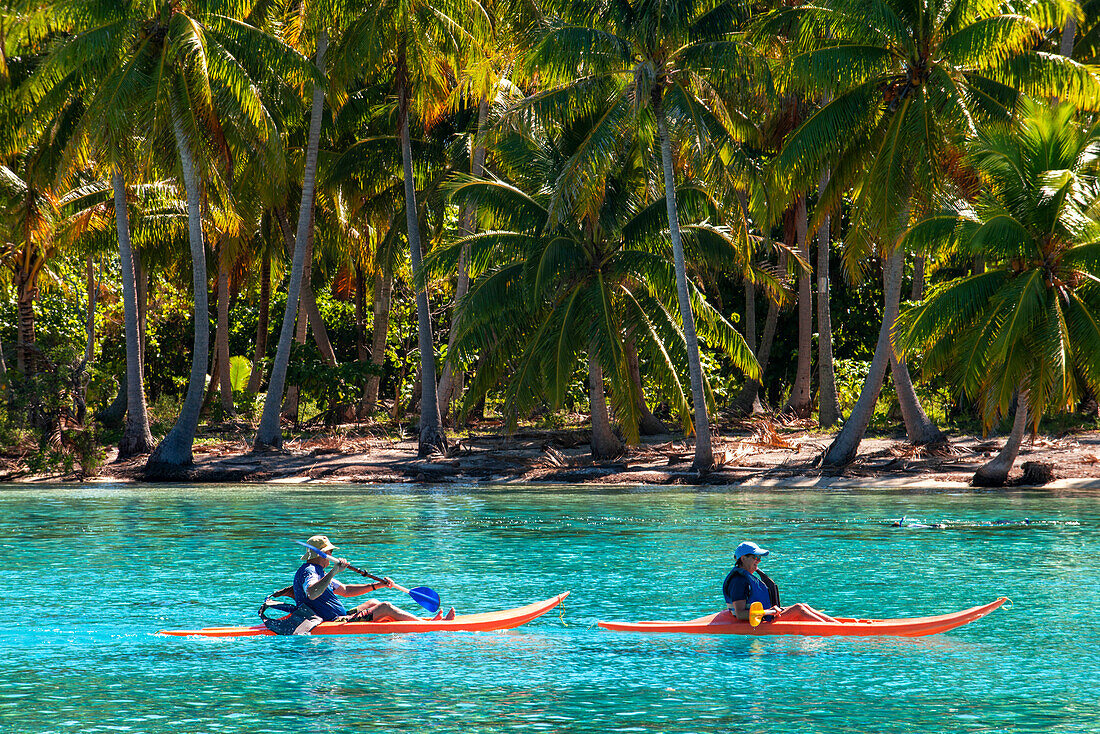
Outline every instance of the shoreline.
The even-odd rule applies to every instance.
[[[929,450],[911,445],[902,438],[865,438],[858,458],[842,472],[822,473],[815,464],[832,436],[811,431],[767,432],[715,439],[714,449],[721,466],[704,476],[691,470],[692,448],[677,436],[650,437],[615,460],[592,461],[585,431],[526,431],[510,436],[483,434],[461,436],[448,457],[417,458],[415,440],[344,436],[327,436],[290,440],[285,450],[253,453],[244,439],[204,436],[194,449],[195,464],[177,475],[152,480],[144,474],[145,457],[105,464],[95,478],[72,474],[37,475],[11,470],[0,475],[0,481],[24,484],[84,482],[164,483],[389,484],[506,486],[512,485],[671,486],[723,486],[766,489],[885,489],[951,491],[976,491],[968,482],[974,471],[999,449],[1002,439],[984,439],[971,435],[950,436],[947,446]],[[1100,490],[1100,431],[1086,431],[1057,437],[1039,436],[1025,442],[1007,488],[1034,488],[1048,491]],[[1026,462],[1040,462],[1053,468],[1052,482],[1025,484],[1023,467]]]

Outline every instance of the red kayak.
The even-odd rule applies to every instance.
[[[515,628],[541,616],[560,604],[570,593],[565,592],[546,600],[509,610],[456,616],[453,620],[406,621],[398,622],[324,622],[313,628],[310,635],[323,635],[401,634],[440,631],[489,631]],[[263,625],[247,627],[214,627],[191,630],[162,630],[158,634],[178,636],[235,637],[275,635]]]
[[[977,620],[1003,605],[1008,598],[1002,597],[988,604],[949,614],[929,617],[897,619],[860,619],[838,618],[836,623],[797,620],[765,622],[754,628],[746,621],[736,620],[728,610],[689,621],[646,621],[630,623],[601,621],[597,624],[606,630],[651,633],[766,635],[843,636],[923,636],[941,633]]]

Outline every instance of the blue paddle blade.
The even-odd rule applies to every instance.
[[[417,587],[409,590],[409,595],[415,602],[428,611],[434,613],[440,609],[441,604],[439,595],[433,589],[426,587]]]

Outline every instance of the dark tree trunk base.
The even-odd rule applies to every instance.
[[[425,458],[436,454],[440,454],[444,457],[448,456],[449,449],[445,434],[441,429],[431,426],[427,426],[420,430],[418,445],[418,457]]]
[[[670,429],[665,423],[650,412],[643,413],[639,421],[639,433],[644,436],[653,436],[666,435],[671,433]]]
[[[155,449],[155,442],[152,436],[148,431],[134,430],[127,429],[119,443],[117,461],[121,462],[137,456],[149,454]]]
[[[767,412],[759,398],[760,383],[750,381],[744,385],[742,389],[729,408],[735,417],[744,417]]]
[[[183,481],[187,480],[190,476],[193,465],[193,462],[184,465],[151,460],[146,463],[142,471],[142,478],[146,481],[156,482]]]
[[[606,438],[599,438],[593,433],[590,437],[590,450],[592,458],[599,461],[612,460],[621,457],[625,452],[625,445],[613,435]]]
[[[124,372],[118,392],[112,402],[108,405],[95,413],[94,418],[107,428],[116,428],[122,426],[127,411],[128,399],[126,387],[126,377]]]
[[[1004,487],[1007,482],[1007,476],[1003,476],[999,473],[984,473],[979,469],[970,480],[970,486],[988,488]]]

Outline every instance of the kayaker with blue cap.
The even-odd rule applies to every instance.
[[[354,608],[350,614],[337,597],[351,597],[364,595],[380,589],[394,587],[394,582],[386,576],[383,581],[369,584],[343,584],[335,580],[335,575],[350,565],[346,559],[329,556],[336,547],[326,535],[313,535],[306,543],[311,546],[301,558],[305,562],[297,571],[294,578],[293,591],[296,604],[307,606],[325,621],[419,621],[423,619],[392,604],[374,599],[370,599]],[[454,619],[455,613],[452,607],[445,618],[441,612],[431,619]],[[313,548],[322,551],[323,555],[315,552]]]
[[[729,612],[739,620],[748,621],[750,605],[760,602],[765,612],[764,621],[773,621],[781,617],[786,621],[804,620],[836,623],[835,619],[801,602],[788,607],[780,606],[778,586],[759,569],[760,562],[770,551],[751,541],[745,541],[738,545],[735,552],[736,565],[727,576],[723,584],[723,593]]]

